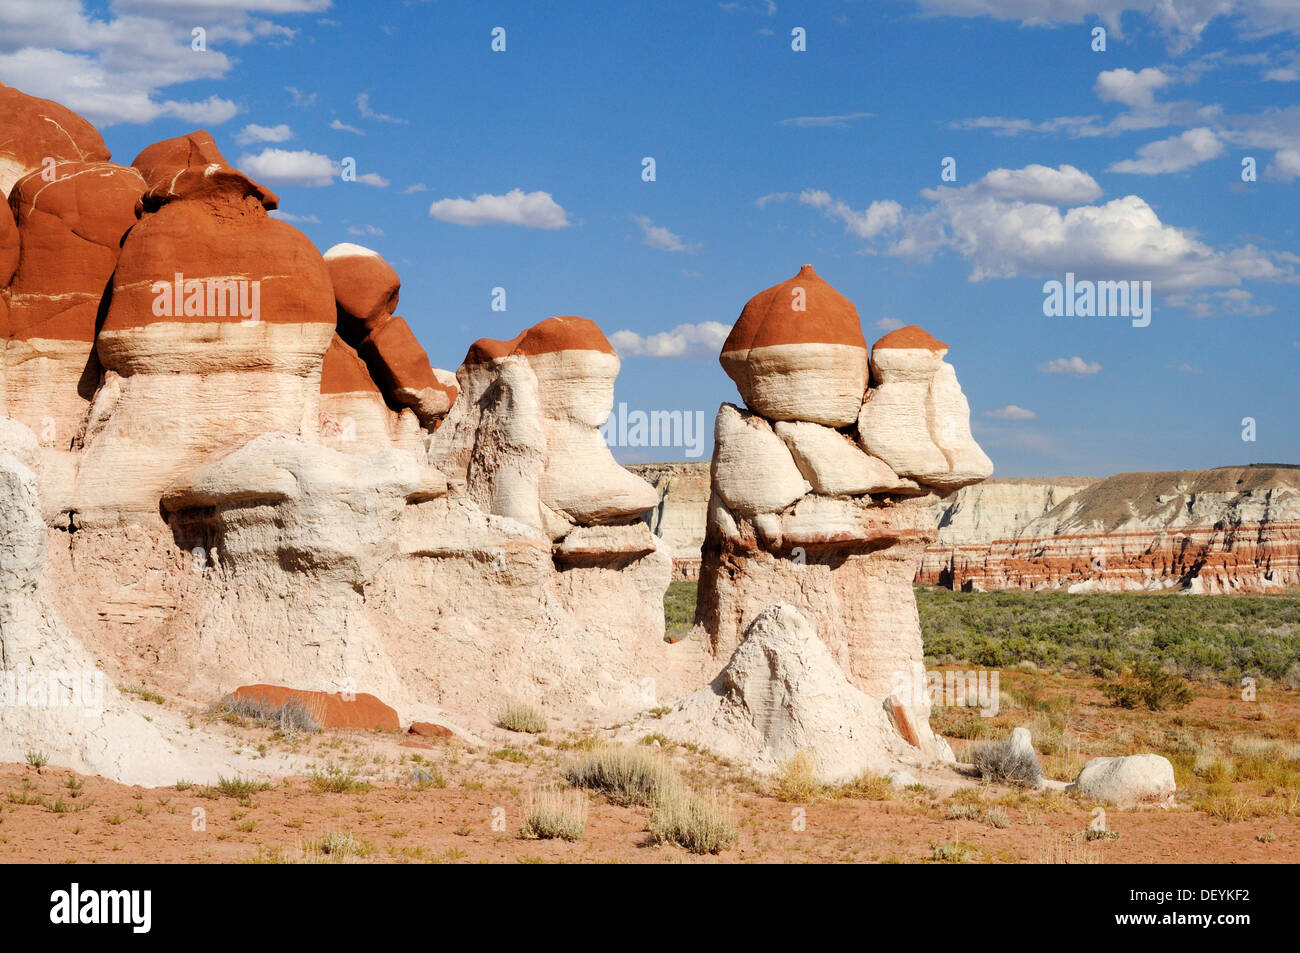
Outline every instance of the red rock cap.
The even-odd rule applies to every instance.
[[[42,172],[32,172],[15,183],[9,203],[16,216],[21,253],[10,283],[12,335],[23,338],[93,341],[101,296],[117,265],[123,235],[136,224],[135,207],[144,186],[137,170],[108,162],[61,161],[54,168],[54,181],[47,181]]]
[[[364,327],[363,335],[371,330],[378,319],[394,313],[398,303],[401,283],[399,275],[379,254],[361,246],[350,243],[342,243],[329,248],[324,255],[330,273],[336,301],[341,311]]]
[[[943,351],[948,349],[948,345],[937,340],[923,329],[915,325],[909,325],[890,332],[875,342],[872,349],[927,349],[933,351]]]
[[[547,319],[507,341],[486,338],[473,342],[465,358],[464,364],[483,364],[512,355],[531,356],[570,350],[591,350],[615,355],[613,347],[595,322],[576,316],[555,316]]]
[[[320,394],[371,393],[377,398],[381,397],[379,389],[372,378],[366,364],[348,344],[336,332],[323,358]]]
[[[18,230],[8,203],[0,201],[0,288],[6,287],[11,280],[19,260],[20,241]]]
[[[853,346],[866,349],[859,316],[854,305],[815,273],[812,265],[806,264],[790,279],[758,293],[745,305],[723,346],[722,353],[747,351],[752,348],[801,343],[821,343]],[[792,310],[795,288],[803,288],[805,311]]]
[[[56,102],[31,96],[0,82],[0,116],[5,117],[0,127],[0,158],[7,158],[25,171],[15,177],[40,169],[44,159],[83,161],[106,161],[112,157],[99,133],[87,120]]]
[[[131,164],[145,177],[146,190],[141,202],[144,211],[153,211],[168,202],[180,199],[219,198],[236,201],[252,196],[268,210],[278,208],[278,196],[229,165],[209,133],[199,130],[188,135],[158,142],[146,147]]]

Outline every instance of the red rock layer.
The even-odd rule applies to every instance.
[[[531,356],[568,350],[593,350],[614,355],[614,349],[596,323],[578,316],[556,316],[545,320],[507,341],[486,338],[473,342],[467,353],[464,364],[484,364],[510,355]]]
[[[12,163],[26,172],[39,170],[45,158],[89,162],[106,161],[112,157],[99,133],[89,122],[65,107],[53,101],[32,96],[0,83],[0,160],[0,167]]]
[[[277,196],[228,164],[209,133],[199,130],[188,135],[158,142],[146,147],[131,163],[145,179],[146,190],[142,198],[142,208],[150,212],[171,200],[214,198],[224,202],[235,201],[244,197],[253,197],[265,210],[278,208]]]
[[[987,543],[928,548],[916,582],[979,590],[1065,588],[1081,583],[1106,591],[1186,586],[1205,592],[1257,592],[1300,585],[1300,522],[1272,522],[1183,528],[1156,533],[1149,532],[1064,535],[1050,538],[1004,539]]]
[[[348,344],[336,332],[323,359],[320,389],[323,395],[366,392],[374,394],[376,398],[383,398],[371,377],[366,364]]]
[[[915,325],[909,325],[890,332],[875,342],[871,350],[886,349],[926,349],[934,351],[947,351],[948,345],[937,340],[923,329]]]
[[[113,299],[103,329],[110,332],[162,322],[209,323],[238,323],[243,319],[236,308],[225,307],[226,315],[216,313],[188,314],[174,301],[169,313],[155,313],[156,282],[173,284],[178,272],[186,280],[218,279],[258,283],[259,322],[281,324],[334,323],[336,313],[326,265],[313,244],[292,225],[269,217],[257,197],[248,196],[168,202],[155,212],[145,215],[125,241],[114,280]],[[251,283],[244,287],[251,301]]]
[[[811,265],[804,265],[796,276],[759,293],[747,302],[723,346],[722,353],[743,352],[753,348],[800,343],[822,343],[854,346],[866,349],[859,316],[853,304],[816,274]],[[795,288],[803,288],[805,311],[792,310]]]
[[[232,693],[235,697],[253,700],[264,700],[271,705],[280,706],[291,700],[300,703],[324,728],[352,728],[400,731],[400,722],[396,711],[373,695],[366,693],[357,693],[347,701],[341,693],[328,693],[293,689],[274,685],[257,684],[238,688]]]
[[[19,233],[8,203],[0,201],[0,288],[5,288],[9,283],[19,262],[20,246]]]
[[[400,297],[400,279],[396,271],[378,254],[357,247],[356,253],[334,253],[351,246],[337,246],[327,253],[326,261],[336,302],[338,335],[355,349],[390,406],[395,409],[411,405],[427,430],[436,428],[439,418],[456,400],[458,387],[439,382],[425,351],[404,319],[393,314]],[[442,401],[428,401],[430,391],[444,395],[446,407],[439,411],[436,406]]]
[[[107,162],[60,162],[54,169],[54,181],[47,181],[41,172],[33,172],[17,182],[10,197],[21,245],[17,265],[8,288],[11,309],[9,337],[26,340],[35,338],[92,342],[102,295],[118,263],[122,237],[136,222],[135,207],[145,185],[136,170]]]

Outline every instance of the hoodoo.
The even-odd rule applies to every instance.
[[[716,661],[741,656],[757,618],[773,603],[785,603],[806,619],[854,688],[887,708],[899,737],[913,739],[921,757],[947,758],[947,746],[928,727],[929,699],[890,697],[902,676],[923,662],[921,635],[911,586],[925,547],[936,535],[929,508],[938,496],[988,476],[992,466],[969,435],[968,409],[954,375],[939,372],[946,347],[918,328],[906,328],[879,341],[872,353],[873,387],[867,388],[865,350],[855,308],[805,266],[800,275],[751,299],[724,346],[721,360],[753,413],[724,403],[718,413],[711,473],[712,492],[701,563],[697,620],[707,631]],[[800,313],[788,305],[803,290],[807,311]],[[857,420],[860,440],[842,432]],[[882,742],[871,748],[877,756],[890,747]],[[859,732],[878,731],[863,722]]]

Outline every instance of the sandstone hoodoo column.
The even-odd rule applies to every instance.
[[[4,360],[5,412],[30,427],[47,446],[69,450],[98,380],[99,369],[93,358],[96,323],[105,289],[117,265],[122,237],[136,223],[135,208],[146,185],[136,169],[105,162],[59,161],[48,167],[50,180],[41,171],[31,172],[14,184],[9,204],[16,214],[19,254],[7,292],[9,313]]]
[[[99,377],[93,343],[101,299],[116,265],[122,236],[135,222],[134,208],[145,186],[137,170],[108,162],[110,155],[97,131],[85,120],[61,105],[0,85],[0,222],[0,413],[23,421],[47,447],[68,451]]]
[[[712,490],[700,577],[697,619],[708,631],[716,661],[726,663],[757,616],[775,602],[787,603],[805,614],[853,686],[883,703],[924,659],[912,584],[925,547],[936,536],[929,509],[936,497],[989,476],[993,466],[970,437],[967,405],[943,356],[947,349],[917,327],[905,328],[878,341],[871,354],[871,384],[868,388],[868,354],[855,307],[805,265],[797,276],[757,295],[745,306],[723,348],[721,363],[738,387],[748,409],[723,403],[717,418],[711,474]],[[925,752],[940,753],[942,746],[928,730],[928,699],[909,693],[890,712],[905,737],[910,726]]]
[[[87,418],[76,495],[82,521],[158,514],[161,489],[212,453],[232,449],[261,433],[279,432],[317,439],[321,362],[334,334],[336,315],[330,276],[322,256],[300,231],[267,215],[279,202],[274,195],[228,165],[207,133],[198,132],[149,146],[134,161],[147,186],[140,203],[140,219],[125,240],[111,286],[111,300],[96,346],[105,373]]]

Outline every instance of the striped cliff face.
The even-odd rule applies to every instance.
[[[1261,465],[1198,471],[1123,474],[1088,482],[1046,512],[1012,526],[996,538],[965,540],[955,533],[928,552],[917,581],[969,589],[1064,589],[1076,592],[1177,589],[1200,593],[1272,591],[1300,585],[1300,468]],[[966,507],[979,507],[978,497],[965,502]]]
[[[76,494],[85,521],[157,513],[161,489],[210,453],[236,447],[259,433],[282,432],[316,439],[322,359],[334,334],[335,308],[326,263],[309,240],[289,224],[266,215],[276,197],[227,165],[205,132],[149,146],[136,160],[146,187],[140,199],[140,219],[125,240],[112,282],[111,299],[95,347],[106,373],[88,418]]]

